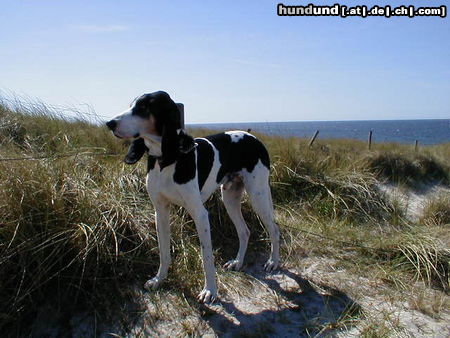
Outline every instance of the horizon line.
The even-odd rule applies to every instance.
[[[260,123],[281,123],[304,122],[368,122],[391,121],[425,121],[432,120],[436,121],[439,120],[446,121],[450,121],[450,118],[394,118],[392,119],[354,119],[332,120],[299,120],[277,121],[250,121],[228,122],[216,122],[186,123],[186,125],[205,125],[228,124],[239,124]]]

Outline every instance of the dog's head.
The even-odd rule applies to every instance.
[[[180,114],[177,106],[167,93],[162,91],[152,93],[145,94],[135,99],[131,105],[126,111],[110,120],[106,124],[116,137],[128,139],[133,138],[137,138],[141,136],[150,135],[157,137],[163,137],[168,128],[176,130],[181,128]]]
[[[106,123],[107,127],[111,130],[116,137],[127,139],[134,139],[142,137],[152,143],[151,150],[151,155],[162,157],[164,162],[168,164],[175,161],[178,155],[179,149],[179,136],[181,128],[181,122],[179,109],[175,103],[166,92],[160,91],[152,93],[145,94],[135,99],[130,108]]]

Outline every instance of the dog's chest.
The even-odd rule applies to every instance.
[[[152,162],[148,170],[146,186],[150,197],[154,202],[160,195],[172,203],[183,206],[194,196],[200,196],[202,202],[206,201],[218,187],[220,182],[216,182],[220,166],[219,156],[212,148],[207,161],[204,150],[199,146],[197,150],[176,163],[165,167],[161,170],[158,161]]]
[[[175,166],[171,165],[166,167],[161,171],[157,161],[154,168],[150,170],[147,174],[146,181],[147,190],[150,197],[154,203],[157,199],[162,197],[168,200],[173,203],[180,205],[183,205],[183,197],[179,191],[179,185],[175,183],[173,178],[175,170]]]

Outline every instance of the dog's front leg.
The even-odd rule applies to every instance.
[[[186,208],[193,219],[195,223],[200,242],[203,261],[203,265],[205,273],[205,287],[198,296],[199,301],[205,303],[213,302],[217,297],[217,288],[215,278],[214,256],[213,256],[210,231],[209,215],[200,200],[199,202]]]
[[[167,276],[170,263],[171,263],[170,246],[170,222],[169,218],[170,214],[170,205],[167,201],[163,200],[159,200],[155,203],[154,203],[156,219],[156,225],[158,241],[160,260],[160,264],[158,272],[156,276],[145,283],[145,288],[150,289],[154,289],[158,287],[161,283]]]

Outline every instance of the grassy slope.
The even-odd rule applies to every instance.
[[[0,161],[0,329],[13,330],[33,316],[43,303],[59,304],[68,315],[81,308],[99,310],[101,320],[105,320],[125,303],[132,304],[133,296],[128,286],[141,283],[157,269],[158,256],[152,207],[144,189],[145,161],[134,167],[121,163],[121,157],[104,157],[84,154],[60,159],[51,157],[63,153],[81,153],[92,152],[125,154],[125,146],[111,136],[104,128],[93,125],[82,119],[69,121],[59,117],[42,105],[11,110],[0,104],[0,157],[50,156],[48,159],[25,161]],[[448,290],[448,243],[442,242],[448,238],[449,209],[447,203],[437,200],[430,204],[420,224],[412,224],[405,219],[399,206],[386,198],[376,187],[380,181],[393,180],[407,187],[413,187],[429,178],[449,185],[450,144],[422,148],[417,155],[411,147],[394,144],[377,144],[372,152],[367,151],[364,142],[348,140],[319,140],[310,150],[305,139],[259,136],[269,149],[273,163],[271,180],[277,217],[284,238],[283,256],[285,263],[295,266],[303,255],[333,257],[345,268],[361,276],[378,275],[391,288],[404,289],[413,278],[440,290]],[[191,300],[202,284],[202,271],[194,225],[182,210],[175,208],[172,217],[174,262],[166,289]],[[237,249],[237,237],[217,194],[207,202],[211,214],[212,234],[218,265],[232,257]],[[254,253],[268,248],[267,238],[246,201],[243,206],[244,215],[253,233],[249,249],[248,264],[258,260]],[[205,130],[192,130],[192,135],[199,136],[209,132]],[[309,235],[310,231],[325,237]]]

